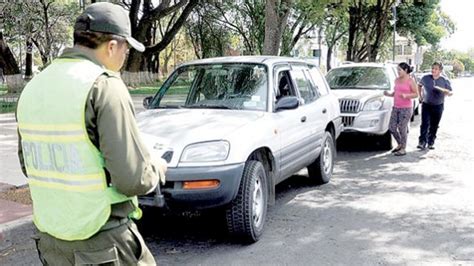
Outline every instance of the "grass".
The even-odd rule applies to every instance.
[[[16,109],[16,102],[15,102],[0,100],[0,113],[10,113],[15,111]]]
[[[4,84],[0,84],[0,92],[5,91],[7,91],[7,86]]]
[[[130,94],[134,95],[135,94],[145,94],[152,95],[156,94],[161,85],[161,84],[158,86],[146,86],[138,87],[137,89],[129,90]],[[185,86],[176,86],[171,89],[173,90],[166,93],[168,94],[187,94],[189,86],[183,85]]]
[[[148,94],[152,95],[156,93],[158,91],[159,87],[160,86],[147,87],[149,86],[144,86],[142,87],[138,87],[137,89],[129,90],[130,94]]]

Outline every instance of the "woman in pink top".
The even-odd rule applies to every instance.
[[[387,96],[394,97],[394,104],[391,115],[389,129],[391,133],[397,142],[398,146],[391,151],[397,156],[406,155],[406,147],[409,121],[412,115],[413,109],[413,103],[412,99],[418,97],[418,90],[415,81],[408,75],[412,72],[412,68],[406,63],[400,63],[398,66],[398,72],[399,76],[395,81],[394,91],[390,92],[384,91],[384,95]]]

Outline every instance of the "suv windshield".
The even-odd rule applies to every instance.
[[[383,67],[357,66],[359,67],[350,67],[334,68],[327,74],[326,78],[329,85],[331,89],[377,89],[390,90],[390,83],[389,78]]]
[[[264,65],[245,63],[229,63],[227,64],[214,64],[185,66],[177,69],[167,81],[163,85],[154,98],[149,108],[198,108],[252,110],[265,110],[267,103],[267,70]]]

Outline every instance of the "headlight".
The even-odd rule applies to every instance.
[[[376,111],[381,109],[383,105],[383,98],[374,98],[376,99],[372,99],[366,102],[363,109],[365,111]]]
[[[203,162],[218,161],[222,161],[226,159],[228,155],[229,151],[230,145],[227,141],[213,141],[209,142],[204,142],[200,143],[192,144],[186,147],[183,152],[180,161],[183,162]]]

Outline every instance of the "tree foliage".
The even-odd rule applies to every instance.
[[[401,4],[397,9],[397,29],[400,34],[405,36],[410,35],[414,37],[415,42],[419,45],[427,45],[425,44],[437,45],[443,37],[452,34],[455,30],[455,26],[451,19],[444,13],[440,9],[439,4],[439,0],[433,0],[431,1],[417,1],[413,3],[408,1]]]
[[[188,17],[199,2],[198,0],[182,0],[178,1],[162,0],[155,6],[155,1],[149,0],[122,0],[123,4],[129,11],[129,15],[132,27],[132,36],[147,47],[143,54],[131,49],[126,66],[126,70],[132,72],[138,72],[142,70],[149,70],[154,72],[158,71],[158,60],[160,52],[164,50],[171,42],[184,24]],[[159,24],[164,25],[165,30],[158,36],[157,29]]]
[[[347,7],[344,6],[344,2],[337,4],[331,4],[327,5],[326,12],[327,16],[325,20],[323,20],[322,27],[324,28],[325,36],[324,40],[325,40],[327,47],[326,66],[327,70],[330,70],[332,66],[331,65],[332,56],[334,48],[340,43],[344,36],[346,36],[348,32],[349,15],[346,11]]]
[[[465,70],[465,66],[464,66],[463,62],[456,58],[451,61],[451,65],[453,66],[453,73],[457,76],[462,72]]]
[[[288,26],[284,28],[281,43],[281,50],[280,55],[284,55],[286,56],[290,55],[295,46],[301,38],[309,34],[318,27],[323,30],[324,25],[323,25],[325,18],[329,17],[327,5],[334,1],[328,0],[315,1],[309,0],[297,0],[291,7],[290,17],[288,19]]]
[[[392,16],[392,8],[395,4],[395,0],[352,0],[349,6],[349,19],[348,38],[346,59],[350,61],[376,61],[378,55],[383,43],[389,39],[391,31],[389,25],[389,20]]]
[[[201,2],[191,15],[186,24],[186,28],[189,36],[192,43],[194,52],[197,58],[206,58],[210,57],[223,56],[227,54],[227,50],[237,48],[233,41],[235,35],[232,30],[229,30],[230,25],[226,23],[221,23],[227,19],[223,16],[227,13],[222,11],[226,8],[219,4],[206,2]]]
[[[43,65],[47,65],[53,58],[58,56],[62,48],[71,43],[72,37],[72,32],[71,27],[79,11],[79,5],[74,1],[39,0],[40,1],[9,1],[5,3],[3,7],[5,35],[8,36],[11,42],[17,42],[26,45],[27,42],[32,42],[38,51],[40,55]]]

